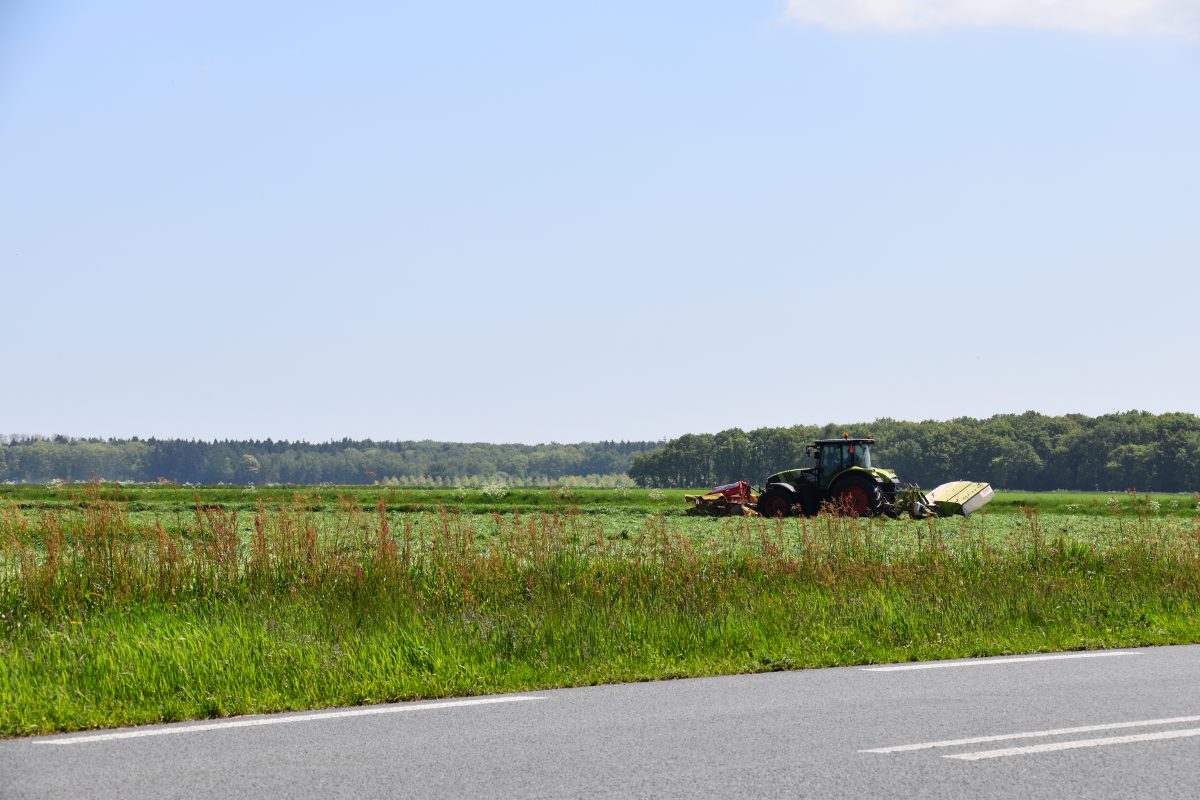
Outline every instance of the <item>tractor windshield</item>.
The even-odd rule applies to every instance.
[[[833,476],[844,470],[852,467],[871,468],[870,448],[866,443],[856,442],[839,442],[835,444],[824,444],[819,451],[819,469],[826,479]]]

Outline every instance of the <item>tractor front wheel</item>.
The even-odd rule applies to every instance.
[[[870,480],[859,476],[849,476],[832,492],[839,509],[857,516],[875,516],[884,512],[884,502],[882,493],[877,484]]]

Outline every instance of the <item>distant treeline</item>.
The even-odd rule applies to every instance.
[[[15,435],[0,437],[0,481],[36,482],[102,479],[152,482],[163,479],[181,483],[396,484],[452,486],[463,480],[494,479],[505,483],[534,485],[574,477],[610,478],[626,473],[635,455],[662,444],[651,442],[603,442],[568,444],[472,444],[425,441],[381,442],[366,440],[345,440],[318,444],[282,441],[202,441],[167,439],[88,439]]]
[[[1031,412],[1019,415],[1001,415],[982,420],[965,418],[943,421],[908,422],[885,419],[848,425],[804,426],[759,429],[746,432],[735,428],[715,434],[686,435],[634,458],[629,474],[639,486],[664,488],[708,486],[743,479],[756,483],[779,469],[812,464],[804,456],[804,446],[813,439],[839,437],[845,432],[874,435],[873,463],[896,470],[902,479],[928,488],[951,479],[984,480],[999,488],[1035,490],[1126,490],[1178,492],[1200,491],[1200,417],[1186,413],[1155,414],[1134,412],[1093,417],[1074,414],[1053,417]]]

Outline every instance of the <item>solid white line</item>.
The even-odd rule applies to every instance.
[[[120,732],[35,740],[34,744],[55,745],[67,745],[124,739],[188,733],[235,728],[253,727],[405,712],[541,700],[546,698],[539,696],[524,695],[480,698],[437,702],[365,707],[336,711],[280,716],[234,719],[210,723],[164,727],[150,727]]]
[[[1036,731],[938,741],[862,750],[861,753],[891,753],[960,746],[1018,739],[1048,737],[1138,727],[1143,727],[1193,722],[1200,722],[1200,715],[1103,724]]]
[[[1126,651],[1101,651],[1095,652],[1070,653],[1047,655],[998,658],[988,658],[954,661],[930,662],[870,667],[862,667],[860,671],[885,672],[935,669],[1031,662],[1120,656],[1139,655],[1141,653]]]
[[[1007,748],[942,756],[948,758],[972,761],[977,760],[1056,751],[1148,741],[1155,741],[1200,736],[1200,728],[1192,728],[1172,731],[1067,741],[1028,746]]]

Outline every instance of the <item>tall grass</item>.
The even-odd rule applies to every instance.
[[[129,513],[129,503],[90,488],[69,504],[31,514],[12,505],[0,509],[0,732],[10,734],[351,703],[690,675],[1051,649],[1200,641],[1200,529],[1195,522],[1135,513],[1104,520],[1106,536],[1072,539],[1031,510],[999,540],[973,518],[954,526],[833,516],[782,521],[731,519],[700,539],[669,517],[649,516],[634,532],[609,530],[604,518],[571,507],[482,517],[444,508],[425,514],[395,514],[381,497],[372,512],[348,497],[331,513],[304,495],[246,510],[203,501],[159,518]]]

